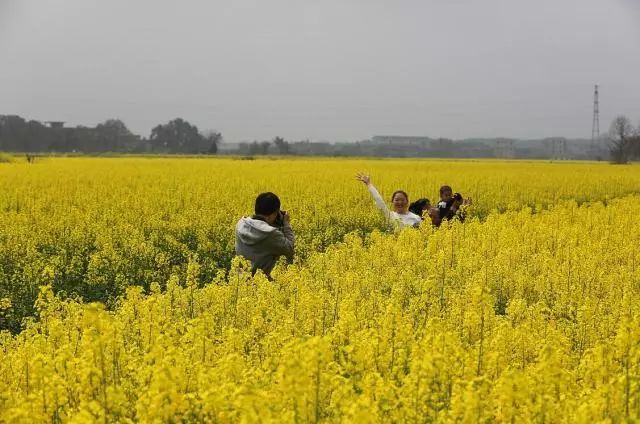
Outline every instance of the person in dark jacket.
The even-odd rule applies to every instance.
[[[440,196],[440,200],[437,205],[437,216],[434,225],[439,226],[442,221],[456,218],[462,222],[465,220],[467,207],[472,204],[471,198],[465,198],[459,193],[453,193],[452,187],[445,185],[439,189]]]
[[[411,203],[409,206],[409,211],[417,215],[422,217],[424,212],[424,211],[428,211],[431,207],[431,204],[428,198],[421,198],[416,201]]]
[[[447,185],[443,185],[439,191],[440,196],[440,200],[437,204],[437,209],[438,213],[436,225],[438,227],[443,220],[447,220],[452,218],[455,212],[451,210],[454,203],[453,195],[453,191],[451,187]]]
[[[255,202],[255,214],[250,217],[241,217],[236,226],[236,237],[235,246],[236,254],[250,260],[252,265],[252,276],[260,268],[270,279],[270,274],[280,256],[285,256],[289,262],[292,262],[294,253],[294,233],[290,225],[290,218],[288,212],[280,210],[280,199],[274,193],[266,192],[258,195]]]

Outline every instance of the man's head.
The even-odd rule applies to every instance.
[[[258,195],[255,202],[255,214],[264,217],[267,223],[272,224],[276,221],[279,213],[281,204],[280,200],[277,195],[271,192],[266,192]]]

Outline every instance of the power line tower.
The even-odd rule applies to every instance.
[[[591,149],[592,153],[595,152],[596,146],[596,141],[600,138],[599,119],[599,94],[598,85],[595,85],[594,94],[593,115],[592,128]]]

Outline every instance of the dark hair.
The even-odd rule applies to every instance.
[[[444,185],[440,187],[439,192],[441,194],[446,191],[451,191],[452,193],[452,189],[451,186],[447,185]]]
[[[401,190],[396,190],[392,195],[391,199],[392,203],[394,199],[397,194],[403,194],[407,200],[407,201],[409,200],[409,196],[408,195],[405,191]]]
[[[463,200],[463,198],[461,194],[457,192],[453,194],[453,198],[455,201],[462,202]]]
[[[409,211],[419,216],[422,216],[423,211],[426,206],[430,204],[430,200],[426,198],[422,198],[410,204],[409,208]]]
[[[266,192],[258,195],[255,201],[255,214],[258,215],[268,216],[280,209],[281,202],[277,195],[271,192]]]

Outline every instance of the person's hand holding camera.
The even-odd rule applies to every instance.
[[[286,224],[288,225],[290,221],[290,217],[287,211],[281,210],[280,210],[277,217],[276,221],[276,225],[278,226],[282,226]]]
[[[281,211],[282,217],[284,223],[289,224],[290,222],[290,216],[288,212],[286,211]]]

